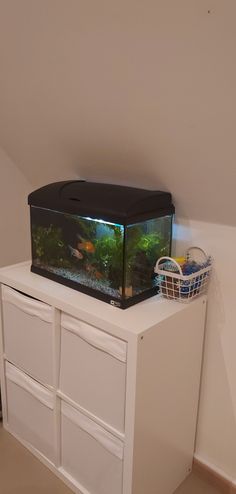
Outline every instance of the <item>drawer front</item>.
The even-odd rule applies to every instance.
[[[123,457],[123,442],[113,436],[101,427],[66,403],[62,402],[61,411],[61,450],[62,468],[65,474],[67,474],[87,492],[99,494],[122,494]]]
[[[6,375],[7,397],[7,419],[10,430],[18,436],[36,449],[52,462],[54,460],[53,409],[53,397],[51,392],[6,361]]]
[[[61,392],[85,409],[120,432],[124,432],[125,393],[126,387],[126,343],[66,314],[62,314],[61,325],[61,354],[60,377],[60,388]]]
[[[53,317],[53,311],[51,307],[44,303],[26,296],[8,287],[2,286],[3,317],[4,341],[4,349],[7,359],[44,384],[52,385],[53,381],[52,372],[52,359],[53,337],[52,325]]]

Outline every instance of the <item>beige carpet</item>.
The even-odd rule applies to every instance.
[[[0,494],[71,494],[71,490],[69,489],[39,461],[8,433],[0,426]],[[220,494],[219,492],[197,477],[196,475],[192,474],[176,492],[175,494]]]

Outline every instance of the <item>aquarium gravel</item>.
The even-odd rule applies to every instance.
[[[81,283],[81,284],[100,291],[109,295],[116,298],[121,298],[120,291],[116,290],[109,286],[109,282],[104,280],[100,281],[93,278],[89,278],[87,274],[82,272],[78,273],[79,272],[74,272],[69,269],[45,266],[44,269],[46,269],[50,272],[63,277],[67,279]]]

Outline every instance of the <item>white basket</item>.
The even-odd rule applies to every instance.
[[[160,293],[166,298],[187,303],[196,297],[206,292],[209,281],[212,264],[211,258],[207,256],[203,250],[197,247],[190,247],[186,253],[186,259],[189,261],[195,261],[207,266],[190,275],[184,275],[181,266],[172,257],[161,257],[157,262],[154,270],[158,275],[158,285],[160,289]],[[170,271],[166,270],[168,264],[173,266],[174,271]]]

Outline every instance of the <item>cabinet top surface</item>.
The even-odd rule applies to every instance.
[[[0,269],[0,282],[25,293],[61,310],[101,328],[105,330],[116,330],[121,331],[121,337],[129,334],[138,335],[144,331],[149,329],[166,319],[183,310],[187,310],[187,307],[202,303],[204,296],[197,299],[189,304],[183,304],[173,301],[166,300],[157,295],[124,310],[112,306],[106,303],[50,280],[30,272],[31,262],[25,262],[16,265],[4,267]]]

